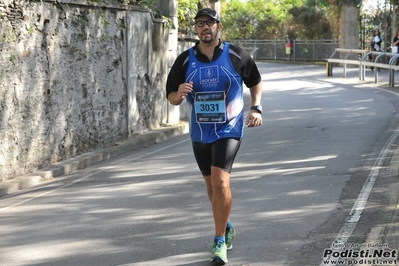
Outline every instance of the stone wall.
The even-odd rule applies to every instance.
[[[126,139],[151,128],[157,127],[166,121],[166,110],[165,87],[167,72],[168,31],[161,20],[155,19],[151,13],[141,10],[134,10],[130,7],[114,5],[92,6],[83,1],[34,1],[0,0],[0,182],[92,150],[112,146],[117,142]]]

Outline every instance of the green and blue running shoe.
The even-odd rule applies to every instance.
[[[212,252],[211,259],[210,261],[219,265],[224,265],[228,262],[227,257],[227,248],[225,243],[221,242],[216,242],[218,243],[214,243],[212,247]]]
[[[235,231],[234,227],[229,227],[231,228],[226,228],[225,238],[227,249],[228,250],[232,249],[233,248],[232,241],[233,240],[235,235]]]

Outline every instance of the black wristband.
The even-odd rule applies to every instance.
[[[257,111],[258,113],[262,114],[262,106],[260,105],[254,105],[256,106],[251,106],[251,108],[249,109]]]

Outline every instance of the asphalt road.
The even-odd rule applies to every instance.
[[[370,183],[370,176],[376,178],[386,173],[396,145],[397,113],[399,97],[396,92],[369,82],[360,82],[353,76],[345,80],[339,74],[326,78],[325,66],[259,63],[264,83],[263,89],[264,125],[258,128],[247,128],[232,174],[233,208],[231,218],[237,231],[234,247],[228,254],[229,265],[272,266],[289,265],[293,266],[318,265],[322,263],[324,251],[339,239],[346,238],[345,243],[363,244],[381,240],[382,234],[370,234],[393,219],[383,211],[395,204],[396,186],[389,177],[372,183],[373,189],[365,197],[364,185]],[[213,221],[204,183],[195,163],[188,135],[181,135],[149,147],[124,154],[80,171],[45,182],[35,187],[0,198],[0,265],[42,265],[46,266],[77,265],[188,265],[209,265],[210,248],[213,237]],[[359,220],[350,224],[352,231],[345,227],[354,207],[363,211]],[[368,203],[359,205],[359,199]],[[374,174],[377,164],[379,172]],[[246,103],[249,97],[247,89]]]

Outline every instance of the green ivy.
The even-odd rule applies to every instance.
[[[100,38],[102,42],[103,41],[107,41],[110,37],[107,33],[103,33]]]
[[[9,42],[7,43],[16,42],[18,39],[18,37],[16,32],[12,30],[7,30],[9,31],[5,31],[5,33],[3,35],[3,40],[5,43]]]
[[[35,29],[36,28],[32,25],[30,25],[27,29],[27,33],[31,35],[32,33],[33,35],[33,33]]]
[[[174,24],[172,19],[164,16],[160,17],[164,20],[162,21],[165,21],[165,26],[170,29],[176,29],[176,25]]]
[[[106,17],[106,15],[105,10],[102,10],[100,20],[101,25],[105,27],[107,27],[110,23]]]

